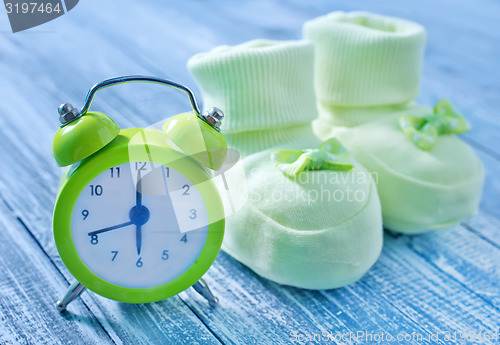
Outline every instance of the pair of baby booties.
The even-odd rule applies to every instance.
[[[247,204],[227,219],[223,250],[262,276],[276,282],[307,289],[330,289],[350,284],[361,278],[380,256],[383,239],[383,227],[404,234],[420,233],[452,225],[477,213],[484,177],[483,166],[471,148],[453,134],[467,130],[466,123],[445,100],[433,109],[416,104],[414,100],[418,94],[422,60],[426,36],[424,28],[414,22],[363,12],[334,12],[304,23],[304,41],[282,41],[256,40],[235,46],[222,46],[194,56],[188,61],[188,68],[200,87],[205,107],[218,106],[225,112],[224,133],[229,146],[242,154],[248,192]]]

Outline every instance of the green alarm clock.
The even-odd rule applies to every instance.
[[[201,114],[193,92],[181,84],[160,78],[140,76],[126,76],[103,81],[91,87],[81,112],[67,103],[59,107],[61,126],[53,139],[53,154],[58,166],[68,166],[62,178],[54,210],[53,221],[54,240],[61,259],[69,271],[77,280],[55,305],[61,312],[86,289],[113,300],[130,303],[147,303],[169,298],[192,286],[214,306],[218,301],[202,278],[214,261],[220,250],[224,232],[224,211],[219,193],[212,180],[213,174],[223,163],[227,145],[219,129],[223,115],[221,109],[213,108],[208,112]],[[88,111],[95,93],[102,88],[129,82],[147,82],[170,86],[186,92],[195,113],[183,113],[168,119],[161,129],[149,128],[120,129],[110,117],[102,113]]]

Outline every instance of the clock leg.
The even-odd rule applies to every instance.
[[[75,281],[68,289],[62,299],[58,300],[56,303],[56,307],[59,312],[65,311],[68,304],[69,304],[81,295],[86,289],[84,286],[77,281]]]
[[[213,295],[213,294],[204,279],[201,279],[192,286],[196,292],[197,292],[208,301],[211,307],[215,307],[218,303],[219,301],[217,297]]]

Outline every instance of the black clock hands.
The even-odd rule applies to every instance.
[[[137,225],[136,228],[136,243],[137,253],[139,256],[141,252],[142,242],[142,228],[141,230],[142,225]]]
[[[137,173],[136,195],[136,207],[139,208],[142,206],[142,193],[140,192],[142,189],[141,172],[140,174],[141,169],[139,169]]]
[[[96,235],[101,233],[117,229],[128,226],[134,224],[134,222],[133,221],[129,221],[124,223],[112,226],[98,230],[90,232],[87,234],[90,236]]]
[[[136,196],[136,205],[132,207],[129,213],[129,217],[130,221],[116,225],[93,231],[87,234],[92,237],[99,234],[121,228],[131,225],[136,225],[136,244],[137,254],[140,255],[142,247],[142,225],[148,222],[150,217],[150,213],[147,207],[142,204],[142,185],[140,168],[137,173]]]
[[[137,173],[136,197],[136,204],[135,208],[139,211],[140,210],[142,210],[142,192],[141,194],[142,189],[141,172],[140,174],[141,170],[140,168]],[[137,253],[139,256],[141,252],[142,242],[142,226],[143,225],[138,222],[136,222],[136,243]]]

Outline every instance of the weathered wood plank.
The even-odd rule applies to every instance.
[[[99,320],[82,304],[75,305],[72,309],[73,313],[62,316],[55,310],[54,296],[62,292],[60,288],[66,284],[66,280],[22,224],[11,212],[1,200],[0,203],[0,267],[0,321],[0,344],[74,344],[78,343],[95,344],[115,344],[103,328]]]
[[[424,339],[439,331],[443,340],[444,332],[463,331],[492,331],[497,329],[500,318],[497,307],[482,299],[490,293],[484,290],[484,285],[494,293],[494,275],[490,284],[470,284],[466,281],[457,279],[457,271],[450,271],[451,264],[443,268],[444,263],[429,265],[429,260],[413,250],[404,236],[394,238],[387,234],[381,258],[362,280],[348,287],[326,291],[310,291],[281,286],[249,272],[240,264],[228,264],[233,260],[223,253],[219,258],[219,262],[210,271],[211,281],[220,293],[223,312],[219,309],[214,312],[202,307],[204,302],[194,296],[187,301],[205,321],[210,326],[221,331],[221,339],[238,343],[257,343],[268,341],[287,343],[294,331],[300,334],[346,334],[362,330],[368,334],[383,333],[395,336],[403,332],[423,334]],[[444,251],[445,260],[452,260],[448,252]]]
[[[496,247],[500,249],[500,219],[480,212],[479,215],[468,220],[463,222],[462,225],[470,231],[474,232],[487,241]]]
[[[500,282],[500,271],[498,271],[498,266],[500,262],[500,251],[499,247],[484,241],[477,241],[476,233],[471,231],[467,228],[458,225],[448,229],[418,236],[410,236],[402,238],[407,245],[421,256],[465,286],[493,306],[500,306],[500,292],[498,288],[498,282]]]
[[[297,338],[318,335],[325,337],[341,334],[356,334],[361,330],[369,334],[392,334],[395,338],[398,333],[405,331],[409,333],[417,331],[423,334],[429,334],[424,325],[419,326],[410,318],[401,313],[386,299],[377,297],[375,293],[359,282],[350,287],[326,291],[311,291],[279,285],[256,275],[224,253],[219,256],[218,263],[210,269],[211,282],[220,295],[221,305],[213,312],[203,307],[203,301],[188,291],[190,298],[186,301],[207,324],[210,328],[218,330],[220,338],[225,342],[232,342],[240,344],[259,344],[263,343],[286,344]],[[357,343],[351,340],[344,343]]]
[[[490,330],[497,330],[500,319],[498,308],[488,303],[483,303],[484,299],[470,286],[465,287],[459,280],[449,279],[450,275],[437,265],[429,265],[427,257],[420,256],[403,244],[408,238],[404,236],[392,237],[388,235],[385,238],[384,254],[377,263],[374,269],[367,274],[367,278],[362,280],[379,295],[389,299],[400,311],[409,316],[416,322],[432,332],[439,332],[459,330],[469,331]],[[387,275],[392,277],[387,281],[382,278]],[[445,256],[446,250],[440,255]]]

